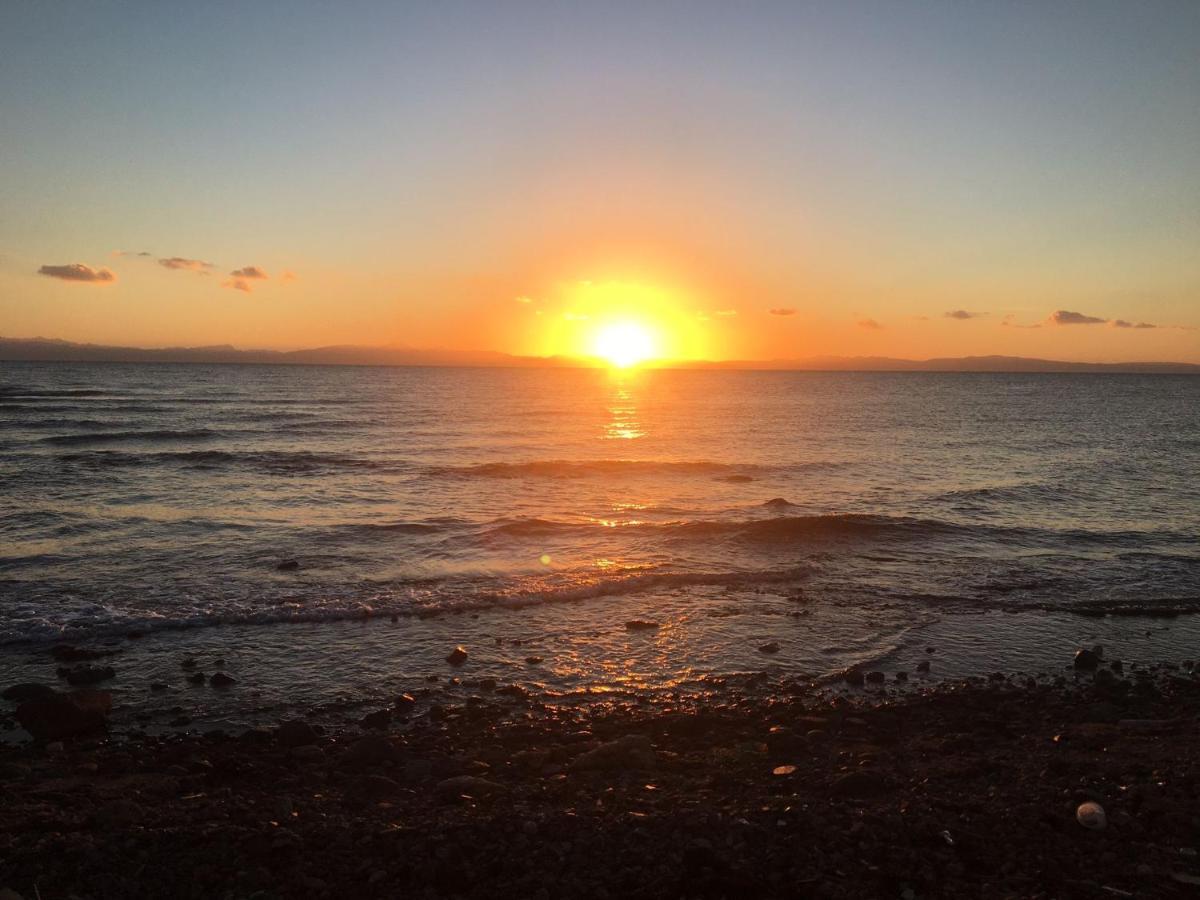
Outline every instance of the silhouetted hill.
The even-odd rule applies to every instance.
[[[561,357],[526,357],[491,351],[464,351],[394,347],[333,346],[291,351],[243,350],[227,345],[192,347],[145,348],[84,344],[45,338],[20,339],[0,338],[0,361],[178,362],[219,364],[228,363],[317,365],[518,367],[563,367],[592,365],[594,361]],[[1081,372],[1200,374],[1200,364],[1165,362],[1087,363],[1004,356],[976,356],[913,360],[885,357],[844,357],[826,356],[800,359],[721,361],[689,361],[661,364],[671,368],[839,371],[1068,373]]]

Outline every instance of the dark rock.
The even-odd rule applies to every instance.
[[[361,727],[374,730],[384,730],[391,724],[392,718],[392,712],[385,709],[366,714],[360,719],[359,723]]]
[[[767,654],[771,654],[778,653],[780,649],[779,643],[775,641],[771,641],[758,647],[758,651]]]
[[[895,681],[903,683],[908,681],[908,674],[905,670],[896,672],[894,677]]]
[[[601,745],[579,756],[571,763],[570,768],[577,771],[598,770],[618,770],[648,768],[653,768],[657,759],[649,738],[643,735],[627,735],[621,738]]]
[[[525,662],[530,665],[537,665],[543,663],[543,658],[535,655],[525,657]]]
[[[52,647],[50,653],[55,659],[61,662],[76,662],[93,661],[111,654],[116,651],[103,651],[80,648],[67,644],[60,644]]]
[[[17,703],[22,703],[33,700],[44,700],[56,696],[57,692],[52,687],[38,683],[18,683],[6,689],[1,696],[5,699]]]
[[[399,754],[399,748],[390,740],[381,734],[372,734],[364,737],[357,741],[346,751],[345,758],[346,762],[355,765],[375,765],[396,759]]]
[[[787,509],[793,506],[790,502],[783,498],[776,497],[766,501],[762,505],[767,508],[777,510]]]
[[[112,667],[79,666],[75,668],[65,668],[61,667],[57,670],[57,674],[73,686],[82,686],[94,684],[114,678],[116,674]]]
[[[27,701],[19,705],[15,713],[16,719],[26,731],[38,741],[57,741],[72,737],[106,731],[107,725],[107,715],[112,706],[111,694],[100,691],[80,691]]]
[[[454,648],[446,658],[446,661],[453,666],[460,666],[465,663],[468,657],[467,650],[460,645]]]
[[[1080,649],[1076,651],[1074,658],[1074,669],[1090,671],[1097,669],[1101,658],[1096,654],[1094,650],[1084,649]]]
[[[881,671],[876,670],[865,673],[865,682],[876,684],[883,683],[886,681],[886,675]]]
[[[487,691],[494,690],[497,686],[497,679],[490,677],[486,677],[479,680],[479,687],[483,690]]]
[[[188,676],[187,681],[192,684],[200,685],[205,683],[207,677],[201,672],[194,672]]]
[[[237,683],[234,678],[222,672],[218,672],[213,674],[209,680],[210,685],[217,688],[227,688],[232,686]]]
[[[890,789],[889,782],[882,776],[868,771],[855,771],[842,776],[835,781],[831,788],[831,795],[836,798],[845,799],[868,799],[880,796]]]
[[[660,628],[660,624],[655,622],[646,621],[646,620],[635,619],[626,622],[624,627],[628,630],[632,631],[647,630],[654,630]]]
[[[194,658],[189,656],[183,659],[180,664],[182,669],[189,670],[194,669],[198,663]]]
[[[922,673],[929,673],[931,666],[929,660],[921,660],[916,666],[916,671]]]
[[[861,670],[855,667],[845,669],[842,673],[842,681],[853,686],[862,686],[864,683],[864,676]]]
[[[277,564],[276,569],[279,571],[296,571],[300,569],[300,563],[294,559],[286,559]]]
[[[159,682],[153,682],[150,686],[150,690],[154,692],[160,692],[165,691],[169,689],[169,685],[165,683]]]
[[[314,743],[318,738],[318,734],[312,726],[302,720],[293,720],[282,723],[276,730],[275,734],[276,740],[285,747],[297,747],[304,746]]]

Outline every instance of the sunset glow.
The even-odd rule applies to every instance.
[[[592,347],[594,355],[604,359],[616,367],[625,368],[645,361],[655,356],[655,341],[647,328],[635,322],[622,322],[605,326],[596,333]]]

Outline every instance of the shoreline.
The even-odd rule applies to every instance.
[[[96,737],[0,748],[0,884],[24,897],[255,896],[793,897],[1037,897],[1190,896],[1200,878],[1195,835],[1200,823],[1200,754],[1197,750],[1200,680],[1194,666],[1119,667],[1110,663],[1075,679],[994,676],[915,687],[902,694],[822,692],[810,684],[753,677],[716,681],[700,696],[597,695],[553,701],[506,686],[476,689],[456,703],[417,689],[367,713],[358,725],[327,727],[299,719],[233,733]],[[1085,800],[1102,804],[1108,827],[1093,832],[1077,823],[1074,811]]]

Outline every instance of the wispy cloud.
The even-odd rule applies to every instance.
[[[241,291],[247,293],[254,292],[251,285],[248,281],[239,278],[226,281],[222,283],[222,287]]]
[[[116,258],[125,257],[150,257],[154,255],[151,252],[145,251],[115,250],[111,255]]]
[[[234,278],[255,280],[260,279],[266,279],[269,277],[264,270],[256,266],[248,266],[234,270],[230,273]]]
[[[869,318],[861,318],[857,322],[858,327],[870,330],[879,330],[884,327],[876,320]]]
[[[1135,323],[1119,319],[1115,319],[1108,322],[1112,327],[1126,329],[1152,329],[1160,327],[1154,324],[1145,322],[1139,322]]]
[[[967,320],[986,316],[987,312],[974,312],[962,309],[948,311],[943,314],[945,318],[960,320]]]
[[[1062,326],[1071,325],[1082,325],[1105,324],[1107,320],[1103,318],[1087,315],[1076,311],[1058,310],[1051,314],[1047,320],[1047,324]]]
[[[209,270],[214,269],[214,264],[196,259],[177,257],[172,257],[168,258],[160,258],[158,261],[159,265],[172,270],[190,271],[199,274],[205,275],[209,274]]]
[[[791,308],[773,308],[769,310],[770,315],[781,316],[790,316],[795,315],[797,309]]]
[[[96,269],[81,263],[74,263],[61,265],[42,265],[37,272],[42,275],[66,281],[88,283],[112,283],[116,281],[116,275],[110,270],[103,267]]]

